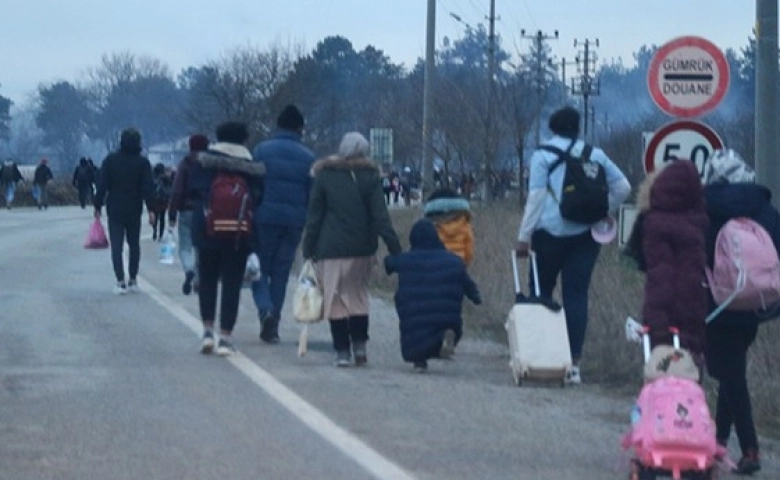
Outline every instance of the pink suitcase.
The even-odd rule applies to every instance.
[[[725,454],[725,449],[716,443],[716,432],[703,389],[699,383],[690,379],[667,374],[646,383],[642,389],[632,412],[632,428],[623,438],[622,445],[625,449],[632,448],[636,457],[632,464],[631,480],[654,480],[659,476],[671,476],[676,480],[683,478],[702,480],[715,479],[717,460]],[[646,330],[643,336],[645,362],[651,357],[649,336]],[[674,348],[679,350],[679,337],[674,329]]]

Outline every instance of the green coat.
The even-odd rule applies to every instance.
[[[313,260],[372,256],[377,250],[379,236],[383,239],[391,255],[401,253],[401,245],[391,222],[381,186],[379,169],[373,161],[363,157],[345,159],[332,156],[317,161],[312,167],[314,181],[308,207],[306,223],[302,246],[304,258]]]

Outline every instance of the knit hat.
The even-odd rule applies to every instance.
[[[295,105],[287,105],[278,116],[277,121],[277,127],[288,130],[297,131],[303,128],[304,124],[304,118],[302,114]]]
[[[207,149],[209,143],[208,139],[205,135],[199,134],[195,134],[189,137],[189,150],[192,152],[199,151],[203,151]]]
[[[726,149],[722,150],[715,150],[707,160],[705,166],[705,172],[703,178],[704,185],[711,185],[721,183],[753,183],[755,180],[755,173],[752,167],[746,164],[739,154],[731,149]]]
[[[565,107],[558,110],[551,115],[548,125],[549,129],[555,134],[572,139],[576,139],[579,134],[580,115],[577,110],[571,107]]]
[[[343,158],[364,157],[368,156],[370,146],[368,140],[363,135],[358,132],[350,132],[345,134],[340,144],[338,151],[338,155]]]

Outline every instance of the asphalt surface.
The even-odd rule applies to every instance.
[[[0,480],[210,479],[520,479],[627,479],[630,456],[618,444],[627,427],[631,399],[610,395],[591,385],[563,389],[557,386],[514,386],[509,371],[506,345],[465,338],[452,361],[432,361],[428,374],[416,374],[399,357],[397,322],[392,304],[373,298],[368,367],[335,369],[327,323],[311,327],[308,355],[297,357],[297,326],[286,308],[281,328],[281,345],[263,345],[257,337],[259,326],[250,293],[244,290],[234,340],[240,353],[228,359],[200,355],[197,297],[181,295],[181,266],[160,264],[149,226],[142,231],[141,292],[118,297],[111,292],[114,282],[108,250],[84,250],[83,245],[92,212],[74,207],[51,208],[47,211],[27,208],[0,211]],[[766,442],[762,478],[779,479],[776,443]]]

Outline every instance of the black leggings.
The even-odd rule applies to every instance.
[[[157,239],[161,240],[164,234],[166,222],[165,223],[166,213],[166,209],[162,209],[164,210],[155,212],[155,221],[153,227],[153,236]]]
[[[118,282],[125,281],[124,271],[123,250],[125,239],[129,249],[129,262],[128,267],[130,279],[135,279],[139,271],[140,253],[140,239],[141,219],[140,215],[130,215],[125,217],[121,216],[108,216],[108,222],[109,238],[111,250],[111,256],[115,275]]]
[[[250,252],[249,248],[243,246],[236,250],[233,246],[224,248],[198,248],[199,295],[199,302],[201,318],[204,323],[215,322],[218,285],[221,281],[222,286],[220,300],[220,329],[227,332],[232,332],[237,318],[240,295],[247,258]]]

